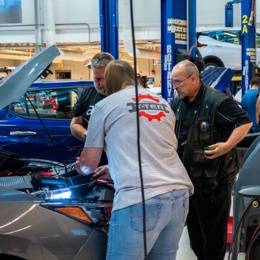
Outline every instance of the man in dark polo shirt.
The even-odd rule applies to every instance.
[[[70,126],[71,132],[73,136],[85,143],[86,138],[87,134],[88,122],[94,108],[95,104],[107,96],[105,95],[104,80],[104,75],[105,69],[108,63],[114,59],[112,55],[106,52],[101,52],[96,54],[95,54],[91,61],[91,68],[93,73],[93,77],[94,87],[86,87],[80,96],[78,100],[73,109],[74,116],[72,119]],[[102,166],[107,164],[107,159],[105,153],[103,153],[101,160],[99,165]]]
[[[201,82],[198,69],[195,64],[189,61],[182,61],[175,66],[172,71],[172,81],[174,90],[177,92],[177,97],[173,100],[172,108],[176,116],[175,132],[178,140],[178,153],[194,185],[194,195],[190,197],[190,205],[187,220],[187,227],[192,249],[199,260],[223,260],[226,252],[226,246],[227,226],[230,212],[232,184],[239,168],[239,161],[236,146],[245,136],[252,125],[252,123],[246,112],[239,107],[236,102],[221,92],[206,86]]]

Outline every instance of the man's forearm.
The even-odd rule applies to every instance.
[[[240,126],[234,129],[230,136],[226,142],[228,145],[230,149],[229,150],[231,149],[239,143],[246,135],[249,131],[249,130],[252,125],[252,123],[248,123]]]
[[[78,124],[75,124],[70,127],[72,135],[78,139],[84,142],[85,142],[87,131],[83,126]]]

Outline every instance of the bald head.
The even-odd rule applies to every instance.
[[[196,65],[193,63],[187,60],[184,60],[176,64],[174,68],[172,69],[177,69],[185,71],[186,74],[189,75],[193,74],[199,77],[199,71]]]
[[[185,60],[176,64],[173,69],[171,74],[172,76],[173,87],[177,92],[177,96],[180,98],[188,97],[189,101],[192,101],[195,97],[199,90],[200,86],[200,82],[199,71],[196,65],[189,61]]]

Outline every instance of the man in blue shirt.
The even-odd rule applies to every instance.
[[[250,82],[250,90],[243,96],[242,101],[242,108],[247,112],[253,123],[252,127],[250,128],[250,132],[259,132],[258,128],[257,130],[256,113],[256,104],[258,93],[258,89],[260,85],[260,77],[253,77]]]

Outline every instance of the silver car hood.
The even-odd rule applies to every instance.
[[[30,195],[31,194],[27,193],[8,187],[4,187],[0,186],[0,204],[3,203],[21,202],[31,202],[35,203],[38,202],[38,203],[42,201],[39,197]]]
[[[48,47],[37,54],[28,60],[18,67],[0,82],[0,110],[6,106],[12,102],[20,98],[32,84],[42,73],[50,64],[60,53],[56,45],[51,45],[53,46]]]

